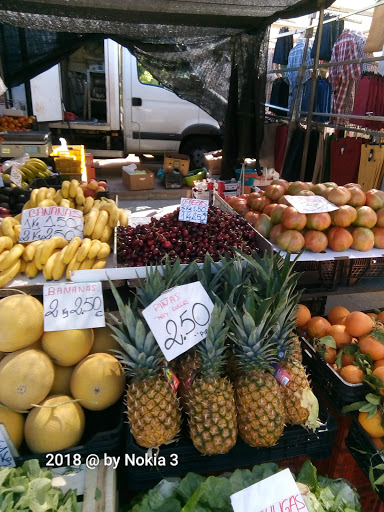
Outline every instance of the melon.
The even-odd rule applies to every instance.
[[[24,294],[11,295],[0,300],[0,351],[7,352],[13,352],[27,347],[37,341],[41,336],[43,332],[44,322],[44,314],[43,305],[34,297]]]
[[[73,370],[75,366],[60,366],[54,365],[54,369],[55,373],[54,379],[52,387],[50,391],[50,395],[55,395],[59,394],[68,395],[70,394],[70,382]]]
[[[36,404],[40,403],[50,392],[54,379],[54,367],[52,361],[44,352],[34,349],[24,349],[19,351],[13,352],[5,356],[0,363],[0,402],[12,409],[20,411],[32,408]]]
[[[24,437],[24,426],[25,420],[24,415],[20,413],[1,406],[0,407],[0,424],[4,425],[10,438],[14,445],[17,450],[20,446]]]
[[[44,453],[67,449],[76,446],[80,441],[84,431],[85,423],[85,416],[82,407],[69,396],[65,395],[52,395],[47,398],[29,412],[25,424],[25,439],[28,447],[34,453]]]
[[[71,393],[74,398],[79,399],[82,406],[87,409],[97,411],[105,409],[114,404],[120,397],[124,391],[125,381],[120,363],[114,356],[106,353],[96,353],[88,356],[79,363],[75,368],[72,375],[70,385]]]
[[[121,350],[121,346],[119,344],[112,336],[112,331],[107,325],[106,327],[94,328],[94,342],[90,352],[90,354],[103,352],[110,353],[111,350]]]
[[[93,329],[89,328],[90,329],[76,329],[56,331],[44,332],[41,340],[42,350],[48,354],[56,365],[61,366],[72,366],[76,364],[88,355],[92,347],[94,338]]]

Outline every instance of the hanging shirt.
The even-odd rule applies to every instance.
[[[331,67],[329,73],[329,79],[334,93],[332,107],[332,112],[338,114],[347,114],[352,112],[356,87],[363,71],[371,71],[377,68],[368,62],[362,65],[358,63],[354,63]],[[335,62],[365,58],[373,54],[364,54],[365,39],[361,33],[347,29],[341,35],[336,42],[332,51],[331,62]],[[340,118],[336,121],[342,125],[348,120]]]
[[[293,35],[290,35],[277,38],[276,42],[272,61],[277,64],[286,65],[288,60],[289,53],[293,46]],[[289,32],[289,29],[286,27],[282,27],[279,32],[279,34]]]
[[[300,39],[296,45],[292,49],[289,54],[288,61],[288,68],[293,67],[300,67],[302,64],[305,45],[305,39]],[[289,71],[286,73],[286,77],[289,83],[289,95],[288,108],[292,108],[295,100],[298,83],[298,71]],[[305,65],[313,65],[313,60],[310,56],[311,50],[311,46],[308,46]],[[306,70],[305,73],[304,81],[310,77],[310,70]],[[299,105],[299,111],[300,109],[301,99]]]

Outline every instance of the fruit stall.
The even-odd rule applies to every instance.
[[[216,194],[212,206],[195,200],[182,200],[179,209],[134,222],[109,194],[106,182],[79,179],[49,170],[44,162],[34,158],[20,163],[18,179],[13,166],[5,167],[0,192],[5,199],[0,229],[0,445],[3,454],[0,472],[1,506],[20,502],[20,507],[4,510],[34,509],[34,488],[45,488],[46,506],[56,510],[77,510],[83,495],[83,510],[117,510],[116,487],[121,510],[231,510],[231,497],[288,467],[294,473],[307,509],[382,512],[382,445],[384,313],[377,310],[352,312],[341,304],[324,314],[326,297],[345,287],[357,294],[362,284],[372,282],[371,267],[376,265],[375,277],[381,277],[384,193],[374,190],[364,192],[356,185],[314,184],[277,180],[262,191],[224,199]],[[82,474],[83,484],[66,487],[72,476],[58,469],[69,466]],[[333,205],[330,212],[300,213],[297,198],[305,199],[305,208]],[[368,270],[356,277],[351,268],[366,261]],[[15,479],[23,479],[23,489],[14,490]],[[99,475],[85,467],[93,459]]]

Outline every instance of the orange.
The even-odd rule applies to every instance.
[[[374,326],[374,322],[364,313],[357,311],[350,313],[345,319],[344,323],[348,331],[352,336],[356,337],[360,337],[366,335],[371,332],[371,331]]]
[[[348,344],[352,343],[352,337],[347,331],[345,326],[343,325],[333,324],[330,328],[327,334],[327,335],[332,336],[335,340],[337,348],[340,348],[345,345]]]
[[[355,359],[355,355],[351,355],[349,354],[343,353],[342,357],[341,362],[342,367],[350,365],[352,365]]]
[[[384,367],[384,359],[379,359],[374,362],[373,368],[374,370],[380,367]]]
[[[384,448],[384,444],[381,438],[371,438],[371,439],[373,443],[376,447],[378,450],[382,450]]]
[[[370,355],[374,361],[377,361],[384,358],[384,344],[382,343],[372,336],[363,336],[359,341],[359,349],[361,353]]]
[[[307,333],[310,338],[321,338],[326,335],[327,335],[329,330],[331,326],[329,322],[325,318],[318,316],[311,318],[306,325],[306,329]]]
[[[296,315],[296,323],[297,327],[304,327],[311,318],[311,313],[309,309],[304,305],[299,303],[298,308]]]
[[[382,322],[384,321],[384,311],[380,312],[376,317],[376,320]]]
[[[328,316],[328,320],[332,325],[337,324],[341,324],[341,320],[343,320],[350,312],[349,310],[343,307],[339,306],[335,306],[329,311]]]
[[[358,420],[361,425],[371,437],[376,438],[380,438],[384,436],[384,430],[381,425],[382,417],[381,413],[378,410],[375,415],[368,419],[368,412],[360,412],[358,416]]]
[[[380,379],[384,382],[384,367],[383,366],[376,368],[372,373],[372,374]],[[380,389],[380,394],[383,395],[384,393],[384,388]]]
[[[333,348],[328,346],[325,346],[325,350],[324,359],[327,363],[331,364],[335,363],[336,358],[337,354],[336,349]]]
[[[339,371],[339,375],[347,382],[355,384],[361,383],[363,382],[362,378],[364,374],[364,373],[361,369],[356,366],[352,364],[353,365],[349,365],[342,367]]]
[[[367,313],[368,316],[374,320],[376,320],[378,315],[379,314],[372,312]]]

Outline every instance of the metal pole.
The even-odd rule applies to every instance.
[[[320,12],[317,32],[318,34],[315,57],[312,79],[312,84],[310,100],[309,107],[309,111],[307,119],[307,129],[305,135],[303,153],[301,165],[300,180],[304,182],[305,176],[305,172],[309,147],[311,126],[313,117],[313,111],[315,96],[317,81],[317,72],[319,65],[319,60],[321,40],[323,28],[324,12],[324,2],[322,2]]]

